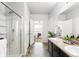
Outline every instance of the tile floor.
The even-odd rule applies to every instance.
[[[30,53],[29,52],[28,57],[50,57],[50,56],[48,52],[48,47],[46,43],[36,42],[32,47]]]
[[[35,42],[43,42],[43,39],[41,38],[36,38]]]

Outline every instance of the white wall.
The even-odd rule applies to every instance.
[[[50,26],[49,31],[56,33],[56,27],[59,26],[62,30],[62,36],[64,36],[68,34],[70,35],[72,32],[72,19],[68,19],[64,20],[65,19],[60,20],[62,19],[58,19],[52,18],[51,20],[50,18],[49,26],[49,28]],[[58,18],[58,17],[57,16],[57,18]]]
[[[71,35],[72,33],[72,19],[68,19],[70,20],[60,21],[58,23],[58,27],[59,25],[62,30],[62,37],[66,35]]]
[[[34,22],[32,18],[30,18],[30,44],[31,46],[34,42]]]
[[[0,11],[1,9],[0,14],[0,37],[6,38],[6,18],[5,13],[6,9],[5,11],[5,6],[0,3]],[[1,34],[2,34],[2,35],[1,36]]]
[[[48,31],[54,32],[55,31],[55,27],[57,22],[56,18],[52,17],[51,19],[50,17],[48,24],[49,22],[48,26],[49,24],[48,28],[49,27]]]
[[[67,18],[72,19],[73,32],[75,36],[76,35],[79,34],[79,8],[76,8],[76,9],[67,14]]]
[[[43,32],[42,30],[43,36],[43,42],[47,42],[48,41],[47,38],[48,40],[47,35],[48,27],[47,29],[48,25],[48,15],[44,14],[32,14],[31,16],[32,20],[37,21],[35,20],[40,21],[40,20],[43,21],[43,30],[42,28]]]
[[[23,19],[24,23],[23,21],[24,25],[24,33],[23,31],[24,35],[24,41],[25,47],[24,45],[25,50],[24,48],[25,51],[24,52],[26,55],[27,49],[25,48],[28,48],[29,42],[29,26],[30,14],[29,8],[28,7],[26,2],[24,5],[25,7],[24,12],[25,10],[24,15],[24,21]]]

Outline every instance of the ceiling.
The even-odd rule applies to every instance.
[[[31,13],[34,14],[46,14],[50,13],[50,12],[53,8],[56,3],[57,2],[27,2],[27,4]]]
[[[72,5],[66,10],[61,14],[67,14],[76,9],[79,8],[79,2],[73,2],[73,5]]]

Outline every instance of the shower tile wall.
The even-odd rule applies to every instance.
[[[7,34],[6,30],[7,24],[6,26],[6,21],[5,10],[5,6],[0,3],[0,37],[2,37],[6,38],[6,34]]]

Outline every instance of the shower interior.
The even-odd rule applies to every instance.
[[[4,5],[2,3],[0,3],[0,9],[1,11],[0,11],[0,15],[3,16],[1,17],[2,18],[2,20],[0,20],[0,21],[4,25],[4,27],[0,27],[3,31],[0,30],[0,32],[3,32],[3,35],[2,36],[0,35],[0,37],[3,37],[7,39],[7,52],[6,52],[8,57],[13,57],[13,56],[20,56],[22,52],[22,43],[24,42],[22,41],[22,27],[21,26],[22,26],[22,23],[21,22],[22,22],[22,19],[19,16],[16,15],[16,13],[15,13]],[[2,17],[3,17],[3,18]],[[4,18],[5,17],[5,18]]]

